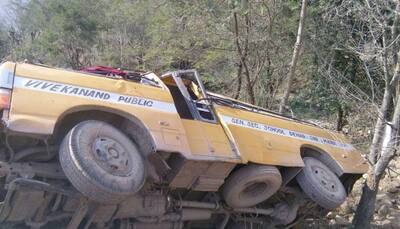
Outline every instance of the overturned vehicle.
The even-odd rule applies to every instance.
[[[334,209],[344,202],[354,183],[368,167],[360,154],[342,134],[323,129],[311,123],[280,115],[259,107],[206,91],[197,72],[193,70],[168,72],[160,77],[150,72],[130,72],[102,67],[88,68],[79,72],[23,63],[4,62],[0,67],[0,105],[2,120],[0,163],[0,222],[20,223],[36,228],[57,222],[64,222],[66,228],[246,228],[267,228],[271,226],[289,226],[313,210]]]

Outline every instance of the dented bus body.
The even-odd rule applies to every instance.
[[[135,228],[189,228],[199,222],[194,228],[202,227],[209,228],[218,224],[219,228],[227,228],[231,225],[246,224],[245,218],[255,210],[263,213],[254,224],[261,225],[266,221],[286,225],[293,222],[307,200],[328,209],[338,206],[351,190],[352,185],[368,167],[358,150],[340,133],[320,128],[314,124],[280,115],[259,107],[206,91],[196,70],[185,70],[169,72],[160,77],[150,72],[136,74],[133,78],[94,74],[23,63],[4,62],[0,68],[0,108],[2,112],[2,150],[0,171],[4,194],[0,211],[0,220],[14,222],[50,222],[52,214],[60,214],[70,219],[69,228],[77,227],[83,223],[106,227]],[[28,204],[30,210],[17,216],[15,211],[20,211]],[[276,201],[282,194],[288,201],[284,204]],[[321,193],[316,198],[309,196],[309,192]],[[24,196],[37,199],[30,201],[20,199]],[[313,171],[324,175],[312,177]],[[328,185],[319,188],[318,181]],[[125,136],[134,144],[129,145]],[[95,176],[104,176],[103,181]]]

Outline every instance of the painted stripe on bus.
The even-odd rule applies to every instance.
[[[94,100],[127,105],[152,109],[173,113],[177,112],[174,104],[166,102],[141,97],[122,94],[96,89],[67,84],[56,82],[41,80],[27,78],[23,77],[17,76],[15,78],[14,85],[15,87],[50,93],[54,94],[58,94],[83,98]]]
[[[353,145],[329,139],[300,132],[273,126],[255,122],[238,118],[226,116],[222,115],[222,120],[226,123],[230,125],[241,126],[239,127],[248,128],[276,135],[297,139],[314,143],[322,144],[330,146],[347,150],[353,150]]]

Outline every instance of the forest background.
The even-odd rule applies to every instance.
[[[363,196],[374,202],[380,180],[386,173],[391,160],[398,154],[398,123],[400,118],[399,85],[400,63],[398,59],[399,45],[399,23],[400,1],[344,0],[201,0],[186,1],[180,0],[10,0],[2,0],[0,6],[0,60],[25,61],[78,70],[84,66],[105,65],[123,69],[143,69],[160,74],[168,70],[197,68],[208,90],[216,92],[276,111],[281,111],[288,115],[313,121],[320,125],[346,133],[356,146],[364,152],[371,166],[365,181]],[[358,208],[357,212],[363,220],[366,216],[371,222],[374,210]],[[357,216],[353,222],[357,226]]]

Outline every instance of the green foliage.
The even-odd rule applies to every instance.
[[[15,54],[16,58],[27,58],[35,61],[44,62],[57,65],[78,68],[84,64],[89,62],[91,47],[97,42],[97,33],[98,29],[103,24],[98,20],[103,14],[103,9],[100,1],[91,0],[82,2],[78,0],[39,0],[35,1],[30,1],[25,4],[21,3],[17,9],[19,30],[24,38],[21,45],[16,50]]]
[[[254,91],[256,104],[268,108],[275,109],[281,93],[281,87],[290,62],[297,31],[301,2],[296,0],[284,1],[258,1],[236,0],[223,1],[203,0],[186,1],[180,0],[156,0],[152,1],[140,0],[12,0],[15,7],[16,20],[12,29],[16,34],[15,38],[10,39],[6,32],[0,32],[0,57],[11,52],[11,59],[20,61],[26,59],[51,65],[76,69],[83,66],[99,64],[130,69],[144,69],[161,73],[167,70],[195,68],[201,72],[204,82],[210,90],[232,96],[236,95],[243,100],[249,100],[248,83],[243,71],[238,75],[240,61],[237,44],[247,49],[246,59],[249,69],[250,83]],[[351,107],[352,102],[340,96],[336,83],[344,84],[348,81],[354,84],[366,93],[370,94],[368,82],[357,58],[339,50],[341,44],[346,44],[349,34],[339,27],[340,23],[334,20],[326,20],[326,16],[333,3],[329,1],[311,1],[307,13],[305,40],[301,59],[297,70],[291,106],[297,116],[329,116],[334,115],[338,107],[344,108]],[[335,84],[327,74],[328,64],[340,75]],[[233,14],[237,14],[238,23],[236,32]],[[353,26],[346,22],[344,26]]]

